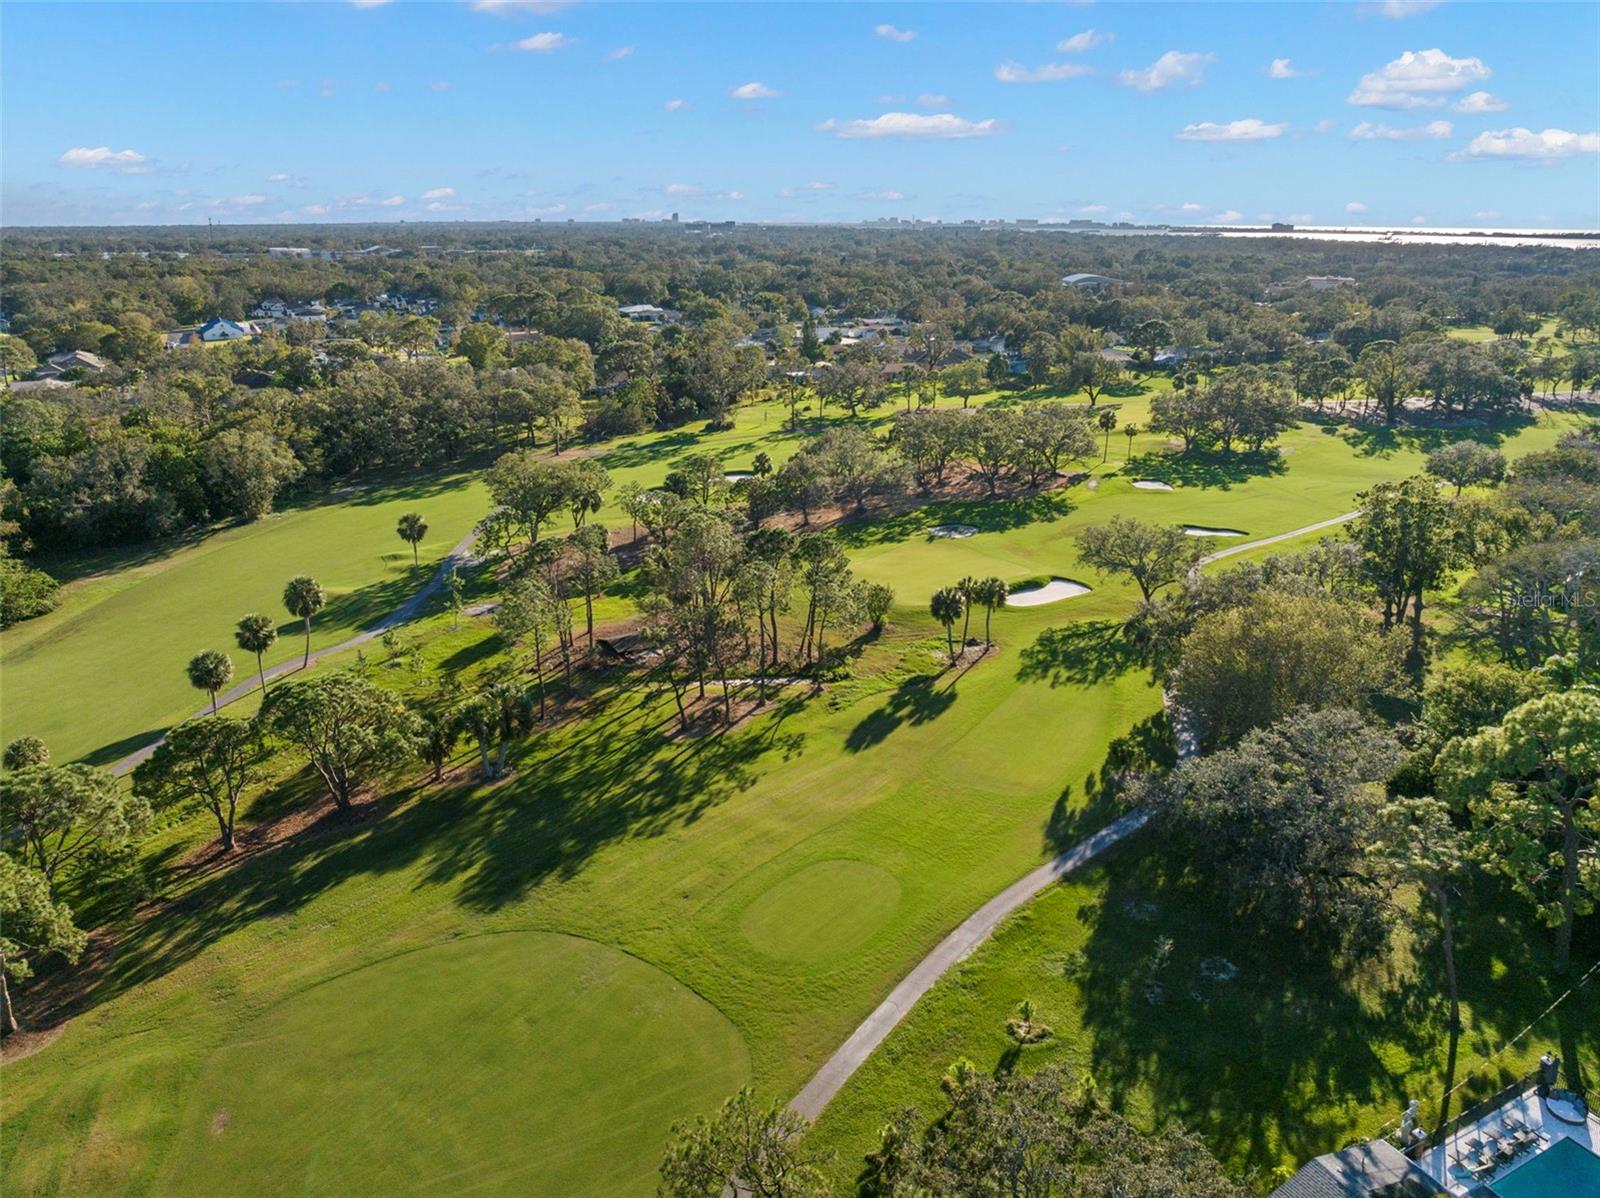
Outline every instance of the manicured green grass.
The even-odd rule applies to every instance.
[[[1305,426],[1286,440],[1283,461],[1169,461],[1148,434],[1134,444],[1135,465],[1111,471],[1126,442],[1118,436],[1098,487],[973,508],[987,531],[971,540],[928,542],[920,531],[940,510],[853,526],[847,535],[861,573],[894,584],[900,599],[883,637],[861,641],[858,674],[817,693],[790,687],[763,718],[717,736],[675,738],[670,697],[614,680],[591,719],[540,729],[513,755],[518,773],[497,787],[401,785],[375,817],[321,829],[234,869],[185,877],[148,918],[136,921],[56,1044],[5,1067],[3,1165],[10,1194],[205,1193],[237,1172],[249,1193],[424,1192],[448,1182],[450,1161],[554,1160],[551,1172],[484,1174],[475,1193],[632,1194],[650,1191],[662,1119],[707,1109],[746,1072],[768,1095],[791,1095],[904,973],[954,925],[1024,871],[1109,819],[1108,780],[1161,741],[1159,697],[1118,632],[1135,596],[1127,585],[1081,569],[1071,546],[1077,529],[1117,512],[1278,533],[1344,510],[1361,486],[1415,470],[1427,439]],[[1080,577],[1095,591],[1062,603],[995,613],[996,653],[965,671],[942,669],[943,636],[924,611],[931,586],[972,572]],[[663,1050],[658,1038],[626,1035],[621,1010],[695,994],[724,1018],[695,1025],[675,1062],[680,1100],[615,1120],[627,1143],[584,1132],[607,1107],[621,1108],[611,1080],[646,1075]],[[677,456],[704,449],[781,452],[794,446],[754,409],[730,433],[654,433],[605,450],[613,475],[657,482]],[[435,616],[414,630],[433,672],[471,672],[496,662],[500,648],[486,621]],[[501,1080],[445,1109],[417,1089],[453,1085],[499,1043],[513,1069],[541,1042],[550,1055],[523,1079]],[[460,989],[516,989],[520,965],[488,932],[572,936],[595,950],[526,949],[535,990],[525,1005]],[[399,509],[430,507],[409,497],[370,526],[323,535],[332,561],[354,541],[403,553],[392,527]],[[394,1141],[432,1111],[440,1150],[402,1175],[389,1166],[417,1159]],[[256,821],[306,802],[316,789],[303,773],[253,803]],[[200,819],[162,833],[148,851],[164,864],[212,833]],[[259,1128],[294,1095],[283,1133],[307,1143],[275,1164]],[[1512,453],[1553,441],[1560,427],[1551,419],[1503,432]],[[463,529],[487,504],[475,487],[457,491]],[[1135,492],[1127,481],[1166,470],[1174,493]],[[966,1025],[952,1018],[930,1033],[948,1047],[964,1040]],[[1334,1074],[1311,1104],[1354,1101]],[[612,984],[615,952],[651,970]],[[379,1113],[408,1100],[419,1105],[388,1128]],[[620,1013],[594,1014],[595,985]],[[745,1056],[721,1038],[731,1026]]]
[[[399,605],[430,576],[433,567],[488,509],[487,494],[471,472],[456,471],[420,479],[373,484],[170,548],[157,546],[104,561],[64,587],[59,609],[6,631],[0,658],[5,694],[4,736],[36,735],[45,739],[57,760],[113,761],[203,705],[206,696],[190,687],[183,668],[192,654],[209,647],[228,651],[241,682],[256,670],[256,661],[233,643],[234,623],[247,612],[264,612],[279,621],[279,641],[265,658],[268,666],[303,652],[303,627],[282,608],[282,584],[301,572],[318,578],[328,593],[328,606],[314,619],[312,648],[336,644]],[[395,535],[396,519],[410,509],[422,512],[431,527],[420,549],[421,569],[413,569],[411,549]]]
[[[48,1050],[6,1065],[4,1167],[12,1194],[160,1193],[194,1171],[194,1190],[216,1179],[197,1158],[219,1109],[279,1084],[278,1054],[238,1051],[332,979],[457,936],[533,928],[596,940],[655,966],[721,1011],[747,1046],[750,1074],[768,1094],[791,1094],[916,958],[975,907],[1030,866],[1104,817],[1084,810],[1099,796],[1109,745],[1158,708],[1145,677],[1127,669],[1107,619],[1128,604],[1127,592],[1109,587],[1080,602],[1092,626],[1063,636],[1045,609],[996,615],[1000,652],[962,675],[939,672],[930,622],[907,611],[865,655],[897,666],[814,695],[794,687],[767,717],[718,737],[670,740],[671,699],[622,690],[596,719],[537,733],[517,756],[518,775],[496,788],[401,789],[383,817],[335,827],[238,867],[185,882],[157,914],[136,924],[81,1015]],[[643,1127],[625,1159],[602,1141],[588,1154],[575,1135],[593,1108],[551,1091],[552,1122],[537,1123],[511,1105],[439,1128],[454,1154],[497,1160],[516,1142],[530,1159],[577,1152],[570,1177],[589,1170],[606,1184],[547,1187],[522,1175],[484,1182],[484,1193],[645,1193],[660,1141]],[[486,1026],[464,1032],[443,1013],[427,1035],[402,1034],[431,979],[362,990],[362,1012],[338,1005],[354,1029],[395,1027],[393,1043],[349,1060],[341,1086],[307,1084],[303,1127],[347,1125],[352,1093],[409,1092],[395,1053],[431,1054],[447,1074],[451,1045],[515,1035],[469,1005]],[[596,1029],[593,1055],[549,1051],[578,1084],[641,1074],[660,1046]],[[475,662],[494,641],[480,620],[451,633],[443,616],[433,618],[427,652],[433,662]],[[232,1165],[253,1172],[251,1193],[301,1192],[301,1163],[274,1171],[248,1143]],[[834,892],[849,886],[859,908],[817,940],[784,924],[841,915]],[[695,1096],[729,1088],[728,1071],[681,1065]],[[565,1018],[579,1020],[589,1008],[561,970],[545,970],[542,984],[571,999]],[[277,811],[315,790],[305,778],[256,802],[258,815]],[[338,1174],[348,1193],[382,1170],[376,1154]],[[708,1096],[682,1105],[678,1115],[714,1105]],[[165,836],[163,855],[179,852],[183,838]],[[328,1009],[330,1046],[342,1034]],[[317,1023],[314,1005],[292,1025]],[[317,1067],[314,1039],[303,1060]]]
[[[164,1194],[278,1193],[508,1192],[527,1187],[549,1193],[607,1192],[655,1166],[656,1149],[682,1111],[712,1106],[745,1081],[749,1065],[739,1033],[714,1008],[659,969],[594,941],[537,932],[462,937],[400,954],[316,985],[270,1009],[212,1055],[196,1083],[182,1127],[184,1136],[157,1187]],[[478,1128],[517,1128],[494,1147],[486,1143]],[[631,1061],[626,1072],[612,1067],[619,1055]]]

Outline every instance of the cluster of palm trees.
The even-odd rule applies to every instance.
[[[233,679],[233,663],[226,652],[208,648],[191,658],[186,669],[191,686],[209,693],[213,715],[218,711],[218,695]],[[325,606],[327,597],[324,587],[313,577],[302,575],[287,581],[283,593],[283,604],[290,614],[304,621],[305,647],[303,666],[308,666],[312,617]],[[262,694],[266,692],[263,656],[278,639],[278,629],[271,617],[261,613],[250,613],[240,618],[236,624],[235,639],[239,648],[256,656]]]
[[[950,660],[953,665],[958,657],[952,630],[957,621],[963,621],[962,647],[967,643],[972,612],[975,607],[981,606],[985,609],[984,644],[986,648],[992,644],[990,629],[993,611],[1004,604],[1009,594],[1009,588],[1005,581],[997,577],[976,579],[969,576],[963,578],[953,586],[941,588],[934,593],[930,602],[930,613],[945,629]]]

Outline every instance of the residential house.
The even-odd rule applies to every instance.
[[[1078,272],[1064,276],[1061,281],[1063,286],[1081,290],[1099,291],[1109,286],[1117,284],[1119,281],[1100,274]]]
[[[1435,1180],[1385,1140],[1375,1141],[1318,1157],[1305,1165],[1287,1181],[1272,1191],[1270,1198],[1433,1198],[1442,1191]]]
[[[200,340],[206,342],[232,341],[246,339],[260,335],[260,330],[254,323],[247,321],[235,321],[225,318],[217,317],[202,324],[197,331]]]
[[[76,370],[91,373],[97,373],[106,369],[106,363],[97,355],[83,350],[70,350],[51,355],[35,372],[33,377],[37,380],[58,379],[69,372]]]
[[[1321,291],[1346,286],[1352,287],[1356,286],[1356,279],[1352,277],[1340,276],[1306,276],[1303,281],[1303,285],[1317,291]]]
[[[681,314],[675,310],[665,309],[652,304],[634,304],[620,306],[618,312],[627,319],[645,323],[659,325],[678,322]]]

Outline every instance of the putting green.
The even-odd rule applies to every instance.
[[[316,986],[271,1009],[208,1062],[185,1115],[170,1169],[155,1189],[164,1194],[549,1194],[641,1192],[647,1190],[672,1121],[710,1109],[747,1079],[746,1047],[734,1026],[711,1005],[657,967],[595,941],[538,931],[468,936],[386,959]]]
[[[862,946],[892,916],[901,898],[901,884],[891,873],[877,866],[856,860],[836,859],[812,864],[766,890],[746,907],[739,921],[744,936],[755,948],[774,957],[798,961],[820,961]]]

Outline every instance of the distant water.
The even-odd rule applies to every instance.
[[[1106,235],[1153,235],[1198,236],[1255,239],[1275,238],[1352,243],[1383,243],[1399,245],[1454,245],[1583,249],[1600,249],[1600,232],[1550,229],[1508,229],[1481,227],[1418,227],[1392,228],[1337,226],[1297,226],[1293,231],[1275,231],[1264,228],[1210,228],[1192,226],[1167,229],[1137,229],[1071,230]]]

